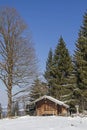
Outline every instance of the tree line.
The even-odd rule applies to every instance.
[[[70,106],[74,111],[75,105],[79,105],[81,111],[85,109],[87,109],[87,12],[86,12],[83,17],[83,23],[78,34],[78,38],[76,43],[75,44],[76,48],[74,52],[73,56],[70,56],[69,52],[66,46],[66,44],[62,36],[61,36],[55,49],[54,52],[50,48],[46,64],[46,69],[44,75],[47,81],[47,83],[49,87],[49,95],[50,95],[58,99],[62,100],[70,105]]]

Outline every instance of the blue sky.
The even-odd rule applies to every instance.
[[[75,48],[75,44],[78,34],[78,32],[82,23],[83,15],[87,8],[87,0],[47,0],[0,0],[0,5],[3,6],[8,6],[16,8],[19,13],[28,25],[30,29],[33,41],[34,41],[36,51],[39,61],[40,68],[43,73],[45,69],[45,64],[48,54],[50,48],[55,48],[59,38],[62,35],[70,52],[72,55]]]
[[[36,52],[39,60],[39,64],[42,72],[44,72],[45,68],[45,64],[48,54],[49,49],[51,48],[55,49],[56,45],[58,42],[59,37],[62,35],[64,39],[71,54],[72,54],[75,48],[75,44],[78,34],[78,32],[82,23],[83,15],[87,8],[87,0],[47,0],[0,0],[0,5],[3,6],[8,6],[16,8],[19,13],[28,25],[30,29],[35,46]]]
[[[0,0],[0,6],[8,6],[16,8],[19,13],[28,25],[30,29],[35,46],[36,51],[38,59],[39,59],[39,65],[41,72],[44,72],[45,68],[45,64],[47,59],[48,53],[50,48],[54,49],[56,46],[58,42],[59,37],[62,35],[63,38],[66,43],[67,47],[69,50],[70,54],[73,54],[75,49],[75,43],[77,39],[78,35],[78,32],[82,23],[84,12],[86,11],[87,7],[87,0]]]

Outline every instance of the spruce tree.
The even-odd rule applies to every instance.
[[[73,94],[71,93],[74,88],[74,82],[73,78],[74,80],[73,71],[73,66],[72,61],[67,48],[66,49],[66,45],[62,37],[60,37],[59,41],[55,49],[54,54],[50,51],[49,50],[48,58],[46,64],[46,68],[45,77],[47,81],[49,86],[50,86],[49,91],[50,95],[58,99],[62,100],[66,101],[64,100],[69,100]]]
[[[48,55],[48,57],[46,63],[46,69],[44,75],[45,78],[47,82],[48,86],[48,95],[55,97],[54,94],[54,90],[51,89],[55,89],[55,88],[51,86],[55,86],[54,85],[55,80],[54,82],[55,75],[54,68],[53,56],[54,57],[52,49],[50,48]]]
[[[48,54],[48,57],[46,63],[46,69],[44,75],[44,76],[47,81],[47,83],[50,89],[50,86],[52,86],[53,74],[53,53],[51,47]]]
[[[54,74],[54,83],[52,87],[52,93],[54,93],[54,96],[57,98],[62,99],[60,98],[64,95],[68,95],[70,93],[71,89],[71,84],[69,78],[70,77],[73,70],[73,68],[72,61],[67,48],[66,49],[66,45],[62,37],[60,37],[58,45],[57,44],[54,54],[53,63],[54,69],[53,73],[54,72],[53,76]]]
[[[33,101],[37,99],[42,96],[47,94],[48,90],[47,84],[41,81],[37,78],[34,82],[35,83],[31,86],[30,91],[30,96],[29,94],[30,98],[30,101]]]
[[[78,97],[78,104],[79,104],[81,109],[85,109],[85,104],[83,103],[87,102],[87,11],[84,15],[83,20],[83,25],[81,26],[78,38],[76,45],[76,49],[74,57],[75,59],[75,66],[76,72],[77,82],[78,94],[79,92]]]

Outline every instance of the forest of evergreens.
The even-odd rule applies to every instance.
[[[66,44],[62,36],[60,36],[60,38],[58,41],[58,43],[53,52],[52,48],[49,49],[48,57],[46,63],[46,69],[44,73],[44,77],[45,77],[48,88],[48,89],[45,93],[49,95],[65,102],[71,106],[69,107],[73,110],[71,111],[75,111],[75,105],[79,105],[80,109],[80,111],[86,110],[87,108],[87,12],[85,12],[83,18],[82,27],[81,25],[80,30],[78,33],[78,39],[76,39],[77,42],[75,43],[76,49],[74,50],[74,54],[71,56],[68,49],[67,50]],[[39,90],[38,88],[38,94],[39,92],[40,88]],[[34,93],[32,92],[31,92],[32,94]],[[42,94],[44,95],[44,93]],[[32,99],[32,96],[31,97]]]

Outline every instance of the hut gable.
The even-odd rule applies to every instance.
[[[65,106],[63,107],[69,108],[69,106],[63,102],[56,99],[50,96],[45,95],[37,99],[33,102],[31,103],[35,103],[43,99],[48,99],[56,104],[60,105],[61,106]]]

